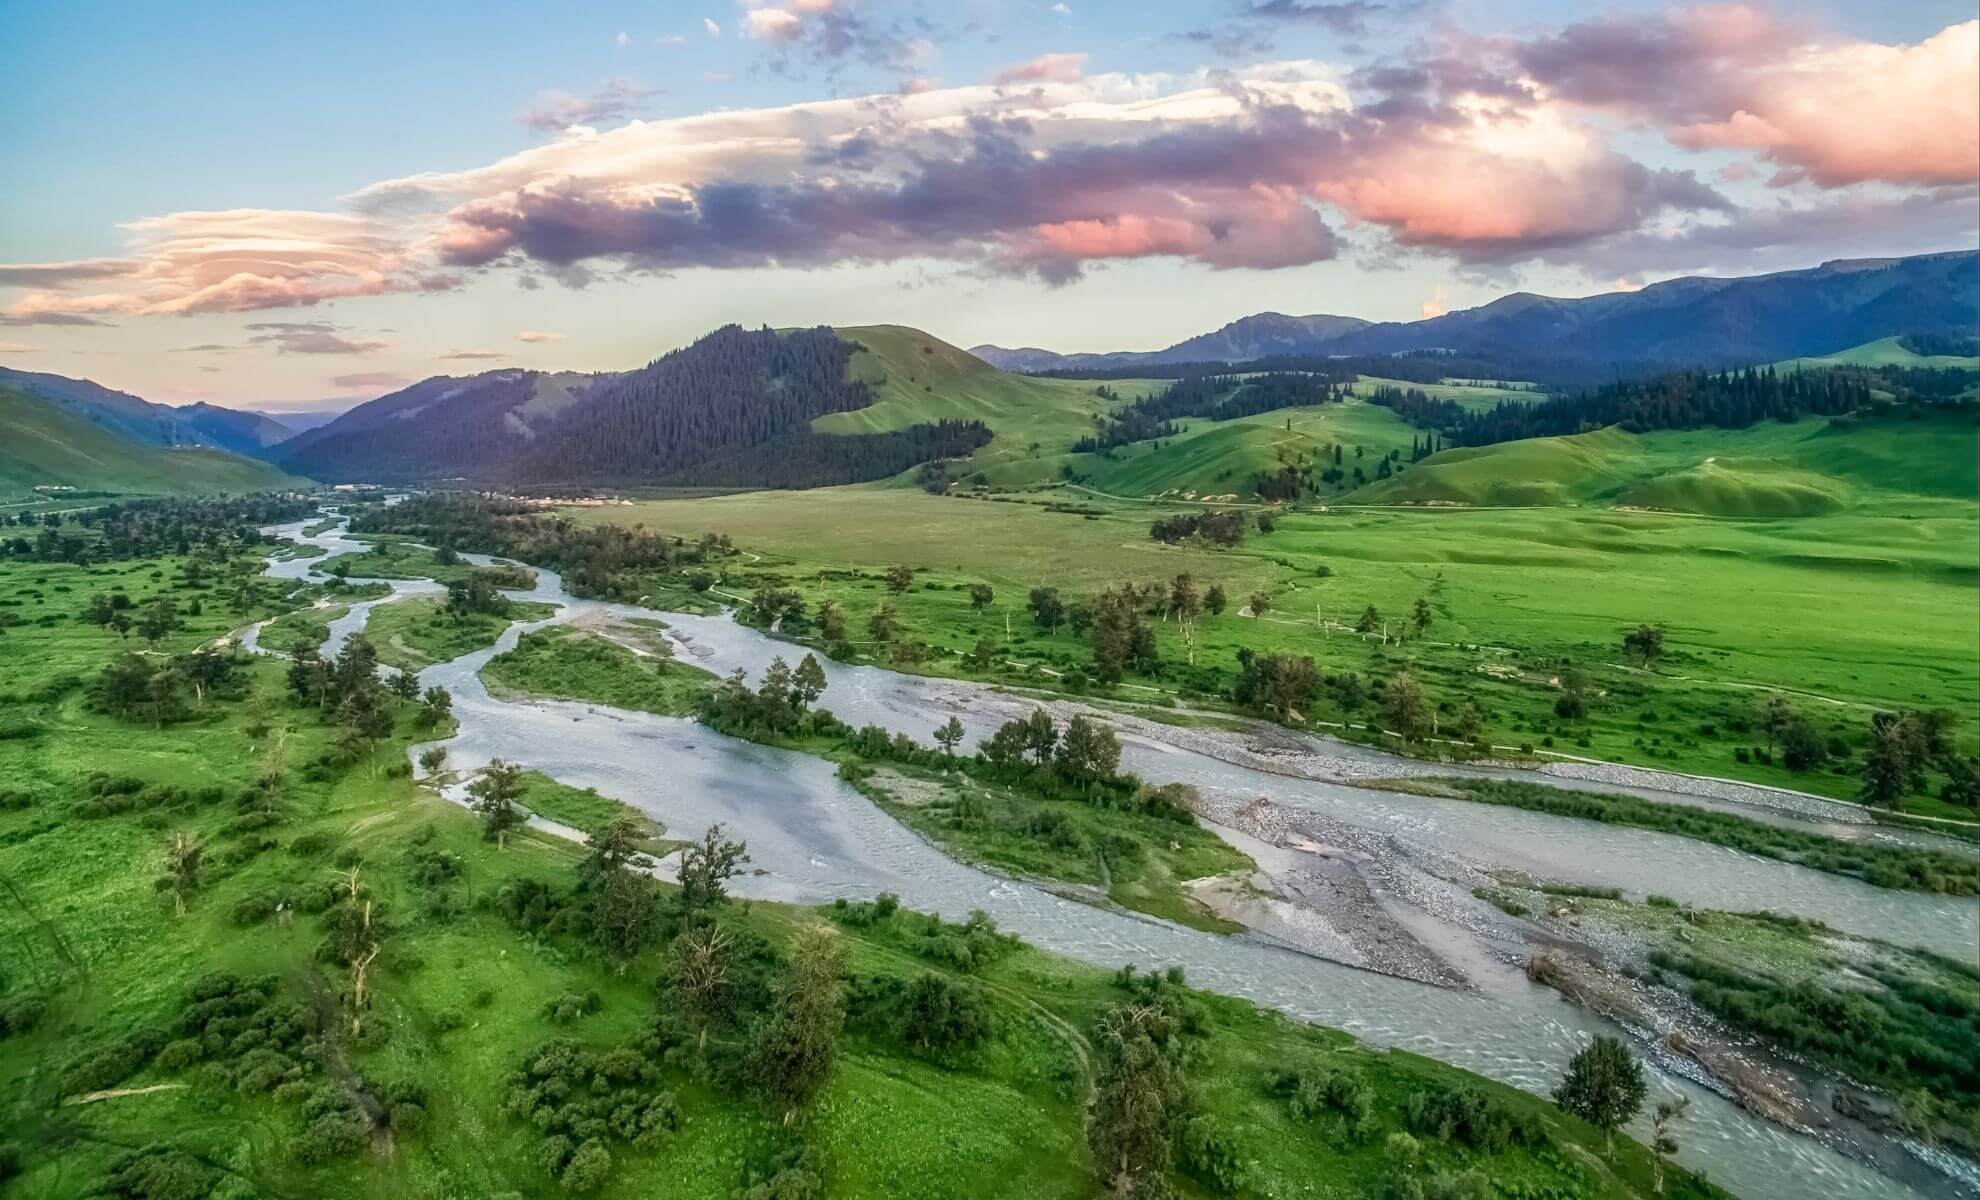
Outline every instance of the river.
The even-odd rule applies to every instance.
[[[570,597],[555,573],[538,568],[535,588],[510,595],[560,606],[550,619],[512,624],[494,646],[421,670],[419,683],[452,692],[460,732],[445,743],[449,770],[472,770],[499,756],[633,805],[687,838],[718,821],[748,840],[753,873],[737,881],[740,894],[803,904],[895,891],[906,906],[958,918],[979,908],[1033,945],[1103,967],[1183,965],[1191,983],[1448,1062],[1539,1094],[1549,1092],[1575,1048],[1611,1024],[1506,971],[1473,992],[1434,987],[1310,957],[1249,936],[1219,936],[1073,901],[957,863],[841,782],[828,761],[725,737],[695,722],[574,702],[498,700],[481,683],[479,669],[525,633],[597,610],[664,621],[689,660],[721,674],[741,666],[752,674],[794,648],[725,618],[661,612]],[[1836,927],[1964,955],[1980,930],[1980,904],[1882,889],[1682,838],[1514,810],[1287,778],[1135,738],[1124,747],[1123,766],[1153,782],[1183,781],[1206,791],[1266,796],[1474,862],[1721,908],[1770,908],[1819,918]],[[1920,1190],[1743,1110],[1682,1076],[1654,1068],[1650,1104],[1682,1092],[1693,1099],[1677,1158],[1749,1200],[1794,1200],[1811,1195],[1862,1199],[1953,1194],[1928,1180]],[[880,724],[923,740],[953,714],[978,738],[1015,711],[1012,700],[983,687],[824,662],[829,685],[822,703],[851,725]],[[430,581],[389,581],[392,597],[358,604],[332,626],[330,653],[364,624],[372,605],[438,590]],[[365,549],[337,528],[309,538],[297,522],[271,531],[339,554]],[[318,560],[270,560],[271,576],[320,580]]]

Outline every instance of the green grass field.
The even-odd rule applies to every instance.
[[[476,612],[456,617],[445,612],[444,601],[436,597],[416,597],[374,607],[366,624],[366,635],[376,650],[381,663],[415,672],[437,662],[443,662],[492,644],[512,620],[535,620],[554,614],[552,605],[510,601],[510,611],[504,615]]]
[[[672,716],[693,716],[701,696],[716,682],[715,676],[699,667],[656,654],[645,656],[595,633],[560,626],[524,634],[514,649],[491,660],[482,670],[482,678],[501,693],[587,701]]]
[[[569,1194],[539,1163],[544,1137],[501,1109],[510,1072],[554,1037],[602,1050],[641,1037],[655,1016],[663,949],[651,949],[618,968],[571,931],[522,931],[495,900],[511,884],[541,881],[567,896],[575,881],[576,846],[525,832],[500,847],[481,838],[477,817],[421,789],[406,769],[406,745],[424,736],[402,706],[394,734],[345,767],[315,766],[335,727],[286,701],[279,659],[254,660],[245,696],[214,700],[187,720],[154,730],[94,711],[83,680],[119,651],[116,636],[74,620],[76,597],[119,586],[140,602],[178,587],[171,560],[88,568],[0,563],[0,609],[15,618],[0,634],[0,780],[0,990],[8,1004],[42,995],[38,1021],[0,1033],[0,1131],[17,1194],[60,1200],[102,1195],[106,1173],[131,1149],[168,1146],[182,1152],[149,1196],[305,1196],[354,1200]],[[733,1197],[781,1146],[811,1143],[831,1194],[879,1197],[1087,1197],[1096,1187],[1080,1128],[1100,1012],[1132,996],[1112,975],[1020,947],[969,973],[929,954],[933,928],[909,913],[874,920],[826,909],[846,947],[856,1002],[828,1084],[794,1124],[678,1053],[652,1061],[678,1109],[680,1128],[651,1149],[613,1138],[604,1198]],[[1469,1087],[1537,1123],[1545,1141],[1486,1152],[1425,1136],[1426,1170],[1479,1167],[1512,1195],[1630,1200],[1651,1195],[1649,1156],[1632,1142],[1607,1162],[1597,1132],[1535,1098],[1406,1053],[1372,1051],[1340,1033],[1295,1024],[1237,1001],[1192,993],[1201,1018],[1189,1060],[1199,1105],[1246,1167],[1243,1196],[1382,1196],[1394,1169],[1382,1149],[1414,1093]],[[169,1040],[197,981],[219,970],[265,980],[291,1019],[320,1021],[307,1086],[409,1085],[422,1097],[423,1121],[396,1107],[368,1144],[312,1164],[299,1157],[305,1120],[297,1101],[210,1067],[177,1068],[145,1052],[116,1067],[102,1058],[147,1029]],[[946,1062],[911,1053],[871,997],[930,972],[974,986],[989,1006],[992,1033],[977,1052]],[[355,887],[379,945],[361,1037],[349,1033],[347,972],[320,956],[328,921],[302,899]],[[1301,1119],[1267,1090],[1270,1073],[1289,1067],[1346,1072],[1366,1094],[1368,1125],[1348,1138],[1335,1116]],[[817,912],[756,902],[728,906],[720,920],[750,947],[752,979]],[[191,833],[207,846],[207,867],[182,916],[154,884],[173,833]],[[527,798],[575,824],[613,811],[588,794],[532,779]],[[274,825],[240,823],[232,797],[271,769],[283,773]],[[139,781],[141,802],[120,811],[89,807],[86,780],[97,773]],[[163,640],[161,650],[185,652],[230,628],[215,606]],[[209,1020],[208,1059],[246,1062],[247,1042],[227,1044]],[[1722,1195],[1678,1174],[1665,1194],[1685,1198]],[[85,1102],[66,1081],[87,1077],[105,1084]]]
[[[1980,359],[1972,356],[1920,355],[1901,345],[1899,336],[1881,339],[1829,355],[1794,359],[1775,364],[1777,369],[1784,369],[1844,365],[1873,367],[1890,365],[1926,367],[1951,367],[1971,370],[1980,367]]]
[[[721,589],[742,596],[768,580],[841,605],[857,633],[881,602],[893,604],[907,636],[931,643],[937,655],[910,669],[962,674],[960,655],[986,636],[1010,659],[1060,673],[1090,664],[1090,648],[1064,628],[1050,635],[1034,627],[1022,605],[1031,586],[1056,586],[1073,598],[1126,579],[1152,583],[1185,571],[1228,592],[1230,611],[1201,621],[1196,659],[1229,686],[1239,648],[1312,655],[1324,670],[1378,678],[1408,666],[1424,678],[1436,703],[1479,705],[1491,741],[1853,797],[1856,765],[1848,758],[1804,775],[1735,757],[1761,743],[1750,722],[1767,693],[1778,689],[1824,731],[1858,747],[1873,710],[1943,707],[1969,715],[1980,692],[1980,643],[1975,633],[1977,514],[1946,496],[1887,497],[1857,510],[1799,519],[1737,520],[1603,508],[1337,508],[1281,514],[1274,534],[1251,537],[1236,551],[1164,546],[1147,538],[1148,520],[1162,509],[1054,490],[995,503],[873,487],[645,504],[622,510],[574,510],[574,519],[636,521],[671,532],[725,531],[750,553],[731,562]],[[1205,699],[1174,624],[1155,623],[1167,677],[1131,679],[1123,697]],[[1351,631],[1369,605],[1399,628],[1419,597],[1430,601],[1434,621],[1422,637],[1386,645]],[[1566,667],[1588,671],[1599,693],[1585,722],[1559,722],[1552,713]],[[1649,672],[1624,658],[1621,633],[1644,622],[1667,626],[1667,655]],[[1855,456],[1857,479],[1896,478],[1900,444],[1827,450]],[[890,594],[879,574],[893,562],[924,568],[911,591]],[[1257,620],[1236,613],[1253,589],[1273,594],[1273,610]],[[1053,676],[1000,666],[992,677],[1049,688]],[[987,612],[970,607],[967,585],[988,581],[997,597]],[[1042,510],[1051,497],[1085,503],[1091,515]],[[1312,714],[1324,721],[1366,723],[1366,709]],[[1918,812],[1972,818],[1920,794]],[[1895,432],[1929,441],[1932,425],[1920,421]],[[1970,753],[1975,731],[1968,717],[1956,735]],[[1767,431],[1789,441],[1808,434],[1797,426]]]
[[[1858,422],[1808,418],[1789,424],[1767,423],[1742,430],[1663,431],[1638,435],[1615,429],[1444,451],[1343,497],[1347,504],[1506,507],[1563,505],[1634,507],[1742,518],[1804,517],[1844,511],[1921,515],[1971,510],[1980,479],[1976,472],[1976,426],[1970,414],[1934,414],[1915,419],[1887,418]]]
[[[249,492],[313,486],[266,463],[203,447],[172,449],[144,445],[105,430],[77,416],[9,388],[0,388],[0,427],[7,435],[0,439],[0,503],[24,504],[35,500],[35,486],[60,486],[126,495],[188,495],[221,492]]]

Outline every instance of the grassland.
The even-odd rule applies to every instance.
[[[1664,431],[1638,435],[1616,429],[1445,451],[1347,495],[1343,503],[1376,505],[1553,506],[1618,506],[1742,518],[1804,517],[1840,512],[1916,515],[1970,510],[1980,482],[1976,474],[1976,428],[1970,415],[1929,414],[1915,420],[1882,419],[1858,423],[1809,418],[1789,424],[1769,423],[1742,430]]]
[[[1139,813],[1104,809],[1080,801],[1045,797],[1017,788],[957,777],[951,774],[895,764],[853,776],[856,787],[891,814],[962,861],[983,864],[1005,873],[1058,885],[1071,884],[1088,896],[1099,896],[1123,907],[1219,933],[1240,933],[1244,927],[1217,917],[1192,898],[1183,886],[1187,882],[1250,867],[1250,860],[1201,827]]]
[[[0,722],[35,732],[0,740],[0,775],[11,788],[0,818],[0,983],[9,1006],[33,993],[46,1001],[31,1027],[0,1038],[0,1140],[15,1152],[13,1192],[53,1200],[99,1195],[107,1172],[133,1148],[173,1146],[178,1195],[306,1195],[330,1200],[566,1195],[539,1163],[542,1136],[501,1110],[508,1076],[537,1047],[560,1036],[600,1050],[642,1037],[652,1024],[665,950],[652,948],[620,968],[567,929],[524,931],[501,914],[504,888],[532,883],[571,895],[578,848],[529,833],[498,846],[481,838],[477,817],[422,790],[406,769],[406,745],[422,737],[403,706],[394,735],[342,767],[317,764],[336,730],[284,700],[280,660],[255,660],[248,694],[156,731],[94,712],[80,681],[117,652],[115,636],[74,621],[75,597],[115,584],[141,602],[173,586],[170,561],[94,568],[0,564],[0,599],[18,620],[0,634]],[[827,910],[840,929],[857,999],[931,973],[977,989],[991,1010],[992,1035],[975,1054],[944,1062],[913,1054],[870,999],[858,999],[827,1086],[795,1124],[677,1055],[654,1061],[682,1119],[658,1149],[614,1142],[605,1198],[731,1197],[784,1146],[811,1144],[832,1194],[880,1197],[1090,1196],[1095,1188],[1080,1129],[1099,1013],[1135,995],[1114,976],[1020,947],[968,973],[928,952],[941,939],[910,913],[861,921]],[[1622,1200],[1650,1195],[1649,1156],[1631,1142],[1607,1163],[1599,1134],[1540,1100],[1408,1054],[1376,1052],[1337,1032],[1297,1025],[1224,997],[1186,994],[1198,1015],[1190,1062],[1200,1105],[1244,1163],[1246,1196],[1382,1196],[1394,1169],[1381,1148],[1415,1093],[1470,1088],[1544,1130],[1544,1141],[1491,1151],[1424,1137],[1430,1168],[1482,1167],[1508,1194]],[[143,1052],[113,1067],[108,1053],[181,1018],[195,983],[219,970],[263,980],[294,1020],[321,1020],[310,1085],[391,1087],[418,1096],[423,1121],[397,1107],[367,1145],[311,1164],[299,1157],[304,1119],[286,1094],[237,1085],[219,1068],[180,1069]],[[345,1034],[346,973],[318,954],[332,918],[275,905],[357,887],[383,952],[371,973],[362,1036]],[[1267,1088],[1270,1074],[1290,1066],[1346,1072],[1365,1093],[1371,1117],[1362,1135],[1344,1137],[1339,1118],[1300,1119]],[[775,904],[729,905],[720,918],[764,965],[816,914]],[[205,843],[208,865],[182,916],[155,886],[167,838],[182,831]],[[275,824],[242,824],[231,798],[274,769],[282,772]],[[120,811],[89,806],[87,781],[97,773],[140,781],[145,803]],[[184,652],[225,630],[217,610],[167,637],[161,649]],[[582,821],[592,805],[531,782],[536,803]],[[92,1078],[115,1077],[100,1099],[64,1104],[85,1058]],[[1665,1193],[1687,1199],[1721,1194],[1679,1174]]]
[[[701,696],[716,682],[714,674],[652,651],[644,655],[595,633],[560,626],[526,633],[514,649],[491,660],[481,671],[484,681],[506,694],[579,700],[673,716],[693,716]]]
[[[308,482],[288,475],[270,465],[217,450],[147,446],[107,431],[80,417],[9,388],[0,388],[0,429],[7,431],[0,443],[0,502],[31,501],[35,486],[50,485],[126,495],[188,495],[219,492],[250,492],[310,486]]]
[[[1787,369],[1845,365],[1872,367],[1893,365],[1922,367],[1975,369],[1980,366],[1980,359],[1972,356],[1920,355],[1900,344],[1900,337],[1894,336],[1877,340],[1829,355],[1793,359],[1775,364],[1777,369]]]
[[[437,662],[444,662],[492,644],[513,620],[537,620],[552,615],[556,608],[549,604],[510,601],[506,613],[469,612],[457,615],[448,613],[441,598],[415,597],[373,608],[365,629],[382,663],[415,672]]]
[[[720,589],[743,596],[765,581],[797,587],[811,604],[830,598],[848,614],[857,641],[868,614],[884,602],[895,607],[905,638],[930,643],[935,655],[912,670],[962,674],[961,656],[985,636],[998,646],[999,667],[982,677],[1039,687],[1090,661],[1090,647],[1064,627],[1050,633],[1033,626],[1023,606],[1029,588],[1051,585],[1076,598],[1127,578],[1146,583],[1187,572],[1233,597],[1229,610],[1199,623],[1194,671],[1174,623],[1155,622],[1164,673],[1130,678],[1124,698],[1178,697],[1207,704],[1231,684],[1240,648],[1312,655],[1324,670],[1380,678],[1407,667],[1419,674],[1446,721],[1468,700],[1481,709],[1489,742],[1742,779],[1851,798],[1857,766],[1846,758],[1807,774],[1737,757],[1765,741],[1755,728],[1759,704],[1778,690],[1828,735],[1859,748],[1872,711],[1942,707],[1969,714],[1980,691],[1980,642],[1976,642],[1976,511],[1943,495],[1916,495],[1910,515],[1900,492],[1882,489],[1880,506],[1791,520],[1732,520],[1632,510],[1556,507],[1493,509],[1331,508],[1280,513],[1275,531],[1229,551],[1160,545],[1146,536],[1157,507],[1050,490],[982,501],[870,487],[573,511],[579,521],[618,521],[683,533],[726,532],[751,553],[730,562]],[[1858,480],[1899,479],[1908,438],[1932,440],[1930,422],[1906,423],[1881,445],[1838,446]],[[1418,598],[1430,602],[1432,624],[1405,642],[1355,633],[1358,616],[1371,605],[1399,631]],[[1623,654],[1621,634],[1641,622],[1666,626],[1666,654],[1648,671]],[[1587,671],[1593,684],[1587,718],[1565,722],[1552,711],[1567,669]],[[880,573],[894,562],[922,567],[908,592],[891,594]],[[1322,707],[1309,715],[1323,722],[1366,724],[1373,710]],[[1273,610],[1256,620],[1237,613],[1252,590],[1271,593]],[[996,595],[985,611],[970,606],[968,584],[987,581]],[[1972,817],[1919,795],[1918,812]],[[1964,753],[1976,744],[1970,722],[1956,734]]]

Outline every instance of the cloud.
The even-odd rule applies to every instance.
[[[0,287],[39,287],[60,286],[76,282],[113,277],[128,273],[138,264],[133,259],[95,258],[91,259],[35,264],[0,264]]]
[[[669,35],[661,35],[656,38],[656,44],[671,47],[678,47],[686,44],[687,38],[683,35],[671,34]]]
[[[1068,5],[1062,2],[1058,2],[1051,5],[1049,11],[1059,15],[1066,16],[1071,15],[1071,10]]]
[[[704,17],[703,22],[703,26],[709,38],[719,38],[721,35],[721,27],[714,19]]]
[[[620,31],[615,35],[614,44],[619,48],[623,49],[631,45],[632,39],[631,34],[625,31]]]
[[[397,230],[372,217],[322,212],[239,209],[226,211],[184,212],[130,222],[122,227],[131,236],[132,254],[121,272],[98,271],[87,277],[45,281],[44,290],[30,291],[5,308],[6,323],[92,324],[105,314],[154,315],[250,311],[276,307],[307,306],[339,298],[453,288],[461,281],[433,270]]]
[[[523,123],[531,128],[547,132],[558,132],[577,125],[593,125],[623,120],[633,113],[643,100],[656,94],[654,90],[623,77],[605,80],[591,95],[582,97],[559,91],[546,91],[522,116]]]
[[[1796,213],[1876,254],[1869,212],[1929,223],[1882,230],[1885,245],[1912,245],[1926,227],[1956,246],[1973,241],[1972,175],[1955,178],[1962,154],[1971,165],[1973,122],[1945,121],[1961,145],[1899,113],[1874,130],[1852,115],[1820,128],[1787,110],[1830,103],[1809,91],[1830,83],[1874,116],[1883,110],[1834,79],[1840,62],[1906,65],[1915,77],[1877,83],[1925,110],[1963,114],[1975,104],[1954,47],[1976,27],[1960,25],[1908,48],[1837,39],[1746,9],[1678,10],[1640,21],[1600,18],[1536,36],[1482,38],[1456,32],[1351,71],[1320,61],[1273,62],[1174,74],[1087,73],[1076,55],[1046,56],[1002,73],[1014,86],[903,87],[771,107],[569,127],[558,137],[472,168],[383,179],[344,198],[344,212],[244,210],[168,214],[130,224],[127,254],[82,262],[2,265],[18,289],[0,324],[91,323],[107,317],[304,307],[346,297],[452,289],[479,274],[513,270],[522,286],[581,286],[614,272],[927,263],[1068,282],[1094,263],[1162,257],[1220,270],[1289,268],[1342,253],[1420,253],[1496,268],[1538,261],[1586,267],[1597,280],[1657,271],[1658,253],[1738,268],[1738,238],[1752,237],[1756,262],[1793,238]],[[834,22],[858,15],[824,0],[786,0],[739,10],[788,12],[802,27],[791,54],[859,56],[869,44]],[[1768,193],[1725,166],[1754,166],[1803,181]],[[1653,166],[1630,155],[1650,132],[1676,146]],[[1767,121],[1765,138],[1733,113]],[[1859,191],[1848,206],[1819,202]],[[1823,192],[1853,178],[1868,186]]]
[[[1429,319],[1445,315],[1448,311],[1448,295],[1445,287],[1439,285],[1434,288],[1431,296],[1422,302],[1420,312],[1422,319]]]
[[[1365,31],[1368,17],[1385,9],[1386,5],[1362,0],[1350,0],[1344,3],[1305,3],[1298,0],[1258,0],[1245,6],[1240,15],[1244,17],[1280,22],[1317,25],[1341,34],[1357,34]]]
[[[803,20],[794,12],[783,8],[766,7],[749,10],[744,14],[743,29],[746,36],[760,40],[782,42],[794,42],[803,34]]]
[[[388,342],[346,338],[338,326],[322,322],[254,322],[244,326],[251,334],[249,341],[256,344],[271,345],[280,353],[318,355],[364,354],[387,348]]]
[[[1556,34],[1497,47],[1513,66],[1560,100],[1616,110],[1657,125],[1675,145],[1690,150],[1748,150],[1784,169],[1778,182],[1808,181],[1827,188],[1872,182],[1934,186],[1963,185],[1980,175],[1980,20],[1953,25],[1915,45],[1893,45],[1821,35],[1749,6],[1683,8],[1654,16],[1604,17],[1570,26]]]
[[[31,353],[35,351],[34,347],[25,344],[8,341],[0,341],[0,353],[8,353],[12,354]]]
[[[0,327],[51,326],[79,326],[114,327],[113,323],[80,314],[42,310],[17,313],[10,310],[0,314]]]
[[[362,372],[334,376],[332,381],[338,388],[373,389],[383,391],[395,390],[409,385],[413,380],[402,376],[386,372]]]
[[[525,343],[538,344],[560,342],[565,340],[564,335],[560,333],[530,330],[516,332],[516,339]]]
[[[448,353],[436,356],[438,361],[463,361],[496,360],[508,357],[497,352],[485,352],[457,350]]]
[[[1049,53],[998,71],[993,77],[993,82],[1001,86],[1016,83],[1073,83],[1081,79],[1088,56],[1084,53]]]

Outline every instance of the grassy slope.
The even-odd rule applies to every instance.
[[[917,330],[897,325],[844,328],[836,332],[863,347],[852,360],[852,373],[872,385],[877,401],[866,409],[816,418],[811,425],[817,432],[843,434],[882,432],[942,419],[984,420],[997,436],[971,459],[978,469],[1017,464],[1033,457],[1031,443],[1042,443],[1047,452],[1062,447],[1090,430],[1094,416],[1105,412],[1110,404],[1095,395],[1096,382],[1036,378],[1001,371],[958,349]],[[1108,380],[1107,386],[1129,400],[1164,383]]]
[[[1840,365],[1877,366],[1958,367],[1968,369],[1980,368],[1980,357],[1937,355],[1931,356],[1919,355],[1900,345],[1900,337],[1892,336],[1828,355],[1788,360],[1775,364],[1776,369]]]
[[[1348,495],[1347,503],[1497,506],[1618,505],[1733,517],[1800,517],[1845,510],[1918,509],[1917,497],[1970,500],[1980,482],[1975,469],[1976,430],[1970,416],[1932,413],[1918,420],[1884,419],[1842,428],[1819,416],[1788,424],[1768,423],[1741,430],[1661,431],[1637,436],[1616,429],[1445,451]]]
[[[306,485],[304,481],[257,461],[210,449],[167,449],[140,445],[57,408],[10,389],[0,388],[0,483],[0,499],[28,493],[37,485],[61,485],[83,489],[145,495],[259,491]]]
[[[21,700],[64,671],[90,671],[114,650],[114,638],[68,619],[72,595],[116,582],[142,601],[166,574],[142,563],[102,569],[0,565],[0,592],[27,621],[4,634],[15,653],[0,655],[0,708],[44,722],[42,737],[0,741],[0,774],[38,795],[33,807],[0,813],[0,871],[10,883],[0,913],[8,986],[60,987],[58,1001],[34,1033],[0,1042],[0,1121],[45,1131],[47,1069],[117,1034],[170,1019],[194,980],[215,969],[276,976],[290,999],[318,986],[335,1007],[341,978],[317,962],[318,918],[238,924],[229,914],[243,897],[335,879],[332,862],[350,855],[391,926],[366,1026],[386,1034],[350,1051],[353,1067],[371,1079],[415,1078],[425,1086],[429,1118],[419,1133],[396,1135],[387,1154],[362,1153],[303,1169],[289,1155],[300,1124],[295,1106],[210,1085],[196,1072],[139,1071],[124,1086],[192,1085],[63,1110],[73,1136],[53,1150],[29,1135],[19,1194],[70,1200],[90,1194],[119,1149],[168,1138],[248,1176],[267,1194],[343,1199],[566,1195],[534,1162],[540,1138],[499,1111],[504,1078],[528,1050],[557,1035],[605,1046],[635,1034],[652,1015],[660,955],[649,951],[620,974],[570,939],[529,937],[471,902],[518,878],[573,883],[576,848],[528,834],[499,850],[479,838],[474,817],[386,769],[402,762],[410,727],[346,773],[314,782],[292,772],[277,847],[235,860],[226,802],[153,820],[137,815],[84,819],[69,810],[81,778],[98,769],[176,785],[241,787],[255,775],[262,753],[245,735],[245,703],[215,708],[202,720],[156,732],[93,715],[76,692],[51,702]],[[979,1058],[951,1070],[904,1055],[885,1030],[854,1030],[803,1132],[824,1149],[833,1194],[885,1197],[967,1196],[1086,1197],[1093,1187],[1080,1133],[1082,1063],[1099,1010],[1125,997],[1104,973],[1022,949],[981,973],[1001,1031]],[[1413,1091],[1465,1082],[1541,1117],[1563,1148],[1492,1155],[1474,1161],[1523,1193],[1619,1200],[1650,1196],[1648,1156],[1626,1142],[1614,1167],[1599,1162],[1600,1136],[1536,1099],[1402,1052],[1375,1053],[1339,1033],[1293,1024],[1239,1002],[1205,996],[1209,1024],[1196,1065],[1204,1106],[1227,1128],[1253,1173],[1251,1195],[1381,1196],[1387,1180],[1381,1141]],[[667,1067],[686,1121],[657,1151],[632,1151],[616,1141],[606,1198],[731,1197],[744,1169],[781,1135],[759,1106]],[[1267,1072],[1302,1061],[1355,1071],[1372,1091],[1380,1131],[1364,1146],[1336,1137],[1329,1120],[1298,1122],[1263,1092]],[[152,887],[162,842],[173,828],[198,832],[215,851],[205,884],[181,919]],[[915,954],[897,930],[846,929],[852,968],[865,975],[908,976],[944,968]],[[433,915],[410,872],[409,847],[456,855],[463,866],[454,916]],[[726,920],[777,943],[813,915],[780,905],[734,908]],[[309,760],[331,731],[277,700],[292,765]],[[603,1009],[573,1025],[549,1025],[544,1009],[560,995],[596,991]],[[226,628],[212,615],[168,641],[182,651]],[[254,668],[256,692],[279,696],[281,664],[265,659]],[[59,972],[55,937],[75,955],[87,978]],[[1432,1143],[1434,1166],[1463,1165],[1465,1152]],[[333,849],[293,853],[304,834],[322,834]],[[1683,1177],[1667,1195],[1707,1194]]]

